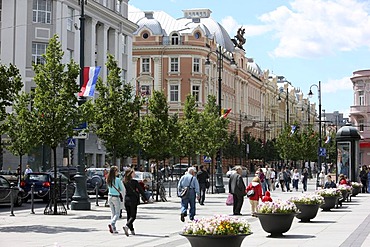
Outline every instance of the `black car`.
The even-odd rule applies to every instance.
[[[48,202],[53,192],[54,176],[54,172],[38,172],[36,173],[29,173],[25,176],[23,181],[21,181],[21,187],[25,192],[29,194],[27,197],[23,199],[25,203],[31,196],[30,194],[31,190],[31,186],[34,182],[34,199],[41,199],[45,202]],[[68,188],[68,198],[72,198],[75,188],[75,184],[71,182],[66,176],[61,173],[57,173],[57,177],[61,179],[61,192],[62,198],[66,198],[67,190]],[[58,196],[59,194],[59,185],[58,187]]]
[[[13,190],[13,201],[15,206],[21,206],[22,204],[22,195],[23,197],[25,193],[24,192],[21,188],[17,187],[16,187],[12,190],[11,188],[12,184],[4,177],[0,175],[0,204],[4,204],[9,205],[11,204],[11,194]]]

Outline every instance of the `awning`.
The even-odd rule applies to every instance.
[[[360,148],[370,148],[370,142],[360,142]]]

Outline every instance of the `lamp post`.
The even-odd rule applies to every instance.
[[[319,81],[318,85],[314,84],[310,86],[310,89],[308,95],[310,97],[314,96],[313,95],[313,93],[311,89],[313,86],[317,87],[318,91],[319,109],[319,117],[318,115],[319,121],[319,132],[318,151],[318,163],[317,176],[316,189],[318,186],[318,181],[319,183],[318,177],[320,176],[318,176],[321,169],[321,148],[322,144],[321,125],[321,87],[321,81]]]
[[[218,80],[218,100],[219,114],[221,118],[222,100],[222,80],[223,60],[225,56],[225,53],[229,52],[228,51],[222,52],[222,48],[219,44],[218,49],[218,50],[209,52],[206,60],[205,65],[209,67],[210,63],[209,57],[211,53],[215,52],[217,56],[217,60]],[[216,193],[223,193],[225,192],[224,183],[223,185],[222,166],[222,150],[220,149],[217,156],[216,161],[217,170],[216,171]],[[234,59],[232,59],[231,58],[230,65],[234,66],[236,65]]]
[[[287,86],[286,93],[286,122],[288,126],[289,124],[289,93],[288,89],[289,90]],[[280,104],[281,100],[280,94],[285,91],[281,90],[278,97],[278,101]]]
[[[85,139],[78,139],[78,171],[75,177],[76,185],[76,189],[74,194],[72,198],[71,207],[72,210],[90,210],[91,206],[88,195],[87,195],[85,169]],[[84,8],[86,0],[80,0],[81,9],[80,24],[80,87],[82,87],[84,80],[83,76],[84,62],[84,50],[85,28],[85,19]],[[79,97],[79,105],[81,105],[87,100],[83,97]]]

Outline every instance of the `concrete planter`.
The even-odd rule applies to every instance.
[[[243,241],[246,236],[251,235],[249,234],[227,235],[195,235],[179,234],[182,236],[186,237],[187,239],[190,243],[192,247],[204,247],[208,246],[213,247],[240,247]]]
[[[281,214],[269,213],[271,214],[260,213],[256,213],[256,217],[257,216],[264,231],[265,231],[270,234],[271,237],[281,237],[283,233],[287,232],[291,227],[292,222],[294,217],[296,214],[295,213]]]
[[[334,208],[338,199],[338,197],[334,196],[325,196],[324,199],[324,204],[323,204],[319,207],[324,211],[330,211],[330,209]]]
[[[294,205],[296,205],[300,212],[300,213],[296,215],[296,218],[300,219],[302,223],[303,222],[310,222],[310,220],[316,217],[320,204],[301,204],[297,203]]]

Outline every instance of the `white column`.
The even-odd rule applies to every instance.
[[[87,18],[85,22],[85,66],[95,66],[95,57],[96,47],[96,27],[97,21],[92,18]]]
[[[154,78],[154,86],[153,90],[160,91],[162,89],[161,86],[161,79],[163,75],[161,73],[162,69],[161,65],[161,61],[160,57],[155,57],[153,58],[154,62],[153,70]]]
[[[108,46],[107,41],[107,32],[109,27],[101,23],[100,22],[97,26],[97,65],[102,67],[102,69],[100,73],[101,78],[102,76],[103,81],[106,81],[107,75],[107,70],[105,65],[107,60],[106,56],[107,54],[107,50]]]

